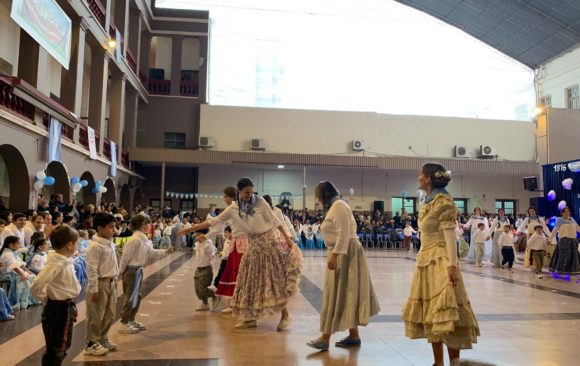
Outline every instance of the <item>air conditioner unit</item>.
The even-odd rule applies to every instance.
[[[253,150],[264,151],[265,149],[265,141],[262,139],[251,139],[251,149]]]
[[[464,146],[456,146],[455,149],[455,157],[458,158],[468,158],[471,156],[470,149]]]
[[[363,140],[352,140],[352,150],[355,151],[364,151],[365,149],[365,144]]]
[[[495,147],[488,145],[481,145],[480,148],[480,158],[493,158],[497,157],[497,155]]]
[[[206,137],[203,136],[199,137],[199,147],[204,148],[210,148],[215,146],[215,142],[213,138],[214,137]]]

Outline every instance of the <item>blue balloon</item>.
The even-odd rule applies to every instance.
[[[88,185],[88,181],[86,180],[82,180],[79,182],[83,188],[87,187]]]
[[[92,193],[96,193],[94,194],[98,193],[98,187],[97,189],[96,187],[92,189]]]
[[[70,181],[71,181],[71,185],[73,185],[79,183],[80,183],[80,178],[78,177],[72,177]]]
[[[43,181],[44,185],[49,186],[51,186],[55,184],[55,178],[50,176],[46,176]]]
[[[98,188],[102,186],[102,181],[98,180],[96,180],[95,183],[95,187]]]

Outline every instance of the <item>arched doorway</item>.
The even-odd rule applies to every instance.
[[[114,181],[110,178],[108,178],[103,184],[106,189],[107,187],[107,192],[102,194],[101,199],[102,202],[111,203],[117,203],[117,198],[115,185]]]
[[[96,205],[96,194],[92,192],[92,191],[95,186],[95,181],[93,176],[91,172],[86,171],[81,175],[80,179],[88,181],[88,185],[82,189],[79,193],[82,198],[82,203],[85,208],[90,204]]]
[[[0,146],[0,198],[4,203],[5,207],[9,208],[13,211],[23,211],[29,208],[29,201],[31,185],[26,163],[21,153],[13,145],[4,144]]]
[[[54,162],[49,163],[46,169],[46,176],[52,176],[55,180],[54,185],[47,187],[47,193],[51,196],[59,194],[62,194],[64,203],[70,204],[70,200],[71,196],[70,191],[70,184],[67,171],[63,164],[57,161],[52,161]]]
[[[122,186],[120,193],[120,205],[122,205],[127,212],[131,213],[131,209],[130,205],[131,205],[130,201],[131,199],[129,186],[126,184]]]

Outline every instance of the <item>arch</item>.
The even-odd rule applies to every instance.
[[[101,196],[101,200],[102,202],[111,203],[117,203],[117,196],[116,189],[114,181],[110,178],[107,178],[103,184],[103,186],[107,188],[107,192],[102,194]]]
[[[95,186],[95,180],[91,172],[87,171],[81,175],[80,179],[88,181],[88,185],[81,190],[82,203],[85,208],[90,204],[96,205],[96,194],[92,192],[92,191]]]
[[[55,184],[49,187],[47,187],[47,191],[50,196],[58,194],[63,194],[63,199],[66,204],[70,204],[70,200],[71,196],[70,191],[70,184],[68,174],[65,166],[61,162],[57,161],[53,161],[47,165],[46,172],[47,176],[51,176],[55,178]]]
[[[0,179],[0,197],[5,198],[5,205],[14,211],[23,211],[29,208],[29,201],[31,185],[27,167],[24,158],[17,148],[11,145],[5,144],[0,145]]]
[[[120,193],[120,205],[123,205],[126,211],[130,213],[131,213],[131,202],[130,191],[129,186],[126,184],[122,186]]]

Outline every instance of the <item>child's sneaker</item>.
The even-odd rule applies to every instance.
[[[214,286],[213,285],[209,286],[206,288],[213,292],[216,292],[217,290],[218,289]]]
[[[211,297],[211,302],[210,311],[215,312],[219,306],[221,299],[220,297],[213,297],[212,299]]]
[[[8,314],[7,316],[7,320],[14,320],[15,318],[15,316],[11,314]]]
[[[225,314],[229,314],[233,312],[233,309],[232,308],[228,306],[228,307],[222,310],[222,313]]]
[[[537,273],[536,276],[538,279],[542,279],[543,277],[544,276],[540,273]]]
[[[203,303],[199,305],[195,310],[196,311],[205,311],[209,310],[209,308],[208,304],[203,304]]]
[[[512,273],[515,271],[511,268],[509,268],[509,272]]]
[[[101,345],[110,351],[115,351],[117,348],[117,344],[114,343],[108,340]]]
[[[121,323],[119,328],[118,329],[118,333],[123,334],[134,334],[139,332],[139,329],[135,327],[130,322],[125,324]]]
[[[137,321],[134,321],[130,322],[131,325],[132,326],[140,331],[142,331],[147,330],[146,326],[141,323]]]
[[[98,343],[95,343],[90,346],[85,347],[84,353],[85,355],[100,356],[106,355],[109,351],[109,350]]]

